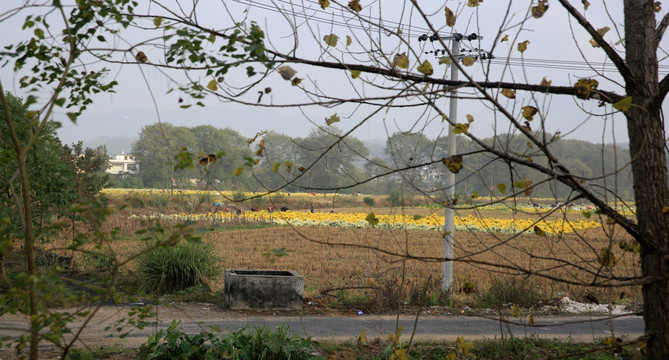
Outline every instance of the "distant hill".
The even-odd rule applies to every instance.
[[[128,154],[132,152],[132,145],[137,139],[137,137],[121,136],[101,136],[96,138],[84,141],[84,147],[96,148],[101,145],[106,145],[107,151],[109,155],[125,153]]]
[[[193,127],[200,125],[212,125],[218,128],[232,128],[244,136],[251,137],[261,130],[272,130],[296,137],[302,137],[307,135],[310,129],[297,117],[279,113],[275,110],[264,108],[257,108],[252,112],[233,109],[225,106],[203,107],[194,107],[187,110],[178,110],[160,111],[160,119],[154,110],[143,108],[124,109],[106,113],[84,113],[75,124],[63,118],[55,118],[63,124],[57,132],[62,142],[67,144],[82,141],[86,143],[96,143],[98,138],[116,138],[121,137],[136,138],[143,127],[158,121],[167,122],[177,126]]]

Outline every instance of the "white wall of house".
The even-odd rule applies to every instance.
[[[109,167],[105,172],[112,174],[117,174],[130,173],[135,174],[138,172],[139,168],[134,156],[123,152],[121,154],[117,154],[110,156],[109,163]]]

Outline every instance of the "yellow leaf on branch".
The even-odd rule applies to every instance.
[[[505,88],[500,91],[501,94],[506,97],[510,99],[515,99],[516,95],[516,93],[514,90],[508,89]]]
[[[522,53],[526,51],[528,46],[530,42],[529,40],[525,40],[525,41],[518,43],[518,51]]]
[[[522,115],[526,120],[531,121],[533,120],[533,116],[537,114],[538,113],[538,109],[535,107],[531,106],[527,105],[529,106],[523,106],[522,109]]]
[[[422,63],[422,64],[418,66],[417,70],[421,73],[427,76],[432,75],[434,71],[432,66],[430,62],[426,60]]]
[[[332,47],[336,47],[338,42],[339,37],[337,35],[333,34],[328,34],[330,35],[325,35],[323,40],[328,46]]]
[[[596,90],[598,86],[598,81],[594,79],[582,78],[577,81],[574,85],[576,96],[581,99],[588,99],[590,96],[592,91]]]
[[[447,26],[452,27],[454,26],[456,22],[456,18],[453,12],[449,7],[445,7],[445,11],[446,21]]]

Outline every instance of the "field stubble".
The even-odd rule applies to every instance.
[[[305,296],[316,301],[324,290],[330,295],[337,294],[336,289],[347,288],[348,296],[363,298],[367,304],[372,303],[386,307],[397,302],[438,297],[443,265],[438,260],[443,253],[443,237],[439,231],[337,228],[331,227],[304,227],[274,226],[244,229],[245,223],[234,224],[223,224],[203,235],[203,242],[214,242],[214,251],[219,256],[221,269],[287,269],[296,271],[305,277]],[[515,277],[537,290],[545,300],[567,295],[576,299],[595,298],[602,302],[626,300],[635,303],[640,297],[638,285],[613,288],[583,286],[603,281],[601,275],[612,274],[621,277],[633,277],[639,275],[638,254],[623,251],[617,247],[619,241],[628,239],[614,232],[607,226],[572,234],[540,236],[533,234],[516,235],[479,232],[456,232],[453,295],[456,305],[475,305],[477,294],[483,294],[494,282]],[[139,219],[128,219],[128,210],[114,213],[105,226],[120,228],[121,240],[112,241],[107,251],[112,251],[124,258],[142,250],[145,245],[132,234],[143,226]],[[609,248],[616,259],[616,265],[611,268],[602,265],[597,256],[605,248]],[[223,289],[223,278],[216,278],[209,285],[213,292]],[[284,256],[277,256],[271,250],[285,248]],[[132,276],[134,270],[132,261],[124,271]],[[527,276],[517,269],[525,269],[540,276]],[[477,215],[499,217],[499,211]],[[212,225],[202,221],[198,226],[205,227]]]

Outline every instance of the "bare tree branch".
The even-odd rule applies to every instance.
[[[600,46],[615,65],[628,86],[636,86],[637,80],[627,65],[624,59],[610,46],[590,23],[570,4],[568,0],[558,0],[573,18],[575,18],[578,22],[593,38],[599,46]]]
[[[659,44],[664,34],[664,33],[669,25],[669,14],[665,14],[656,29],[656,33],[655,38],[656,36],[656,43],[658,47],[660,45]]]

